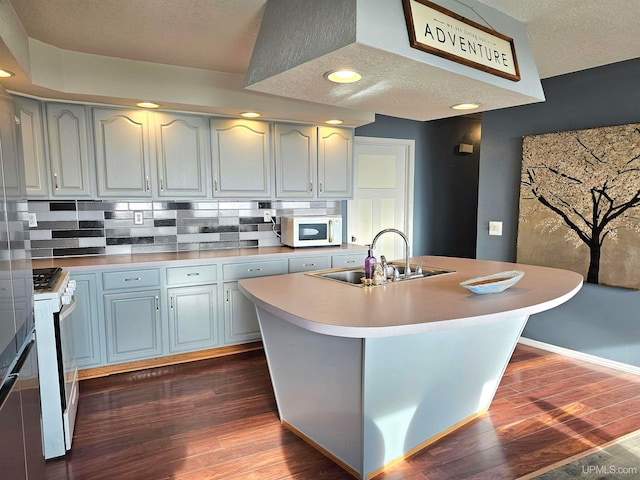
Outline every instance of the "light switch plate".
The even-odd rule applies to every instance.
[[[36,227],[38,226],[36,213],[30,212],[32,213],[28,213],[28,226],[31,227]]]
[[[496,236],[501,236],[502,234],[502,222],[500,221],[490,221],[489,224],[489,235]]]
[[[264,211],[263,214],[263,221],[266,222],[271,222],[272,220],[271,212],[269,211]]]
[[[135,211],[134,214],[134,224],[137,225],[143,225],[144,223],[143,212],[141,211]]]

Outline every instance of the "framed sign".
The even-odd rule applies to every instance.
[[[521,80],[513,40],[509,37],[470,20],[427,0],[403,0],[404,11],[411,47],[498,76],[514,81]]]

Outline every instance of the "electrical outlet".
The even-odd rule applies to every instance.
[[[135,211],[134,214],[134,224],[137,225],[143,225],[144,223],[143,212],[141,211]]]
[[[270,222],[272,221],[272,217],[270,212],[268,211],[264,211],[263,214],[263,221],[266,222]]]
[[[501,236],[502,234],[502,222],[498,221],[490,221],[489,224],[489,235],[496,236]]]
[[[28,226],[31,227],[37,227],[38,225],[37,220],[36,213],[28,213]]]

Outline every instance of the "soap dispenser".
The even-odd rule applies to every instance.
[[[371,279],[373,278],[376,265],[377,261],[373,255],[373,251],[370,244],[368,247],[368,255],[365,260],[365,279]]]

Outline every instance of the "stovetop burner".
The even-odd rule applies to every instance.
[[[52,290],[56,283],[61,272],[62,272],[62,268],[58,267],[51,268],[35,269],[34,268],[33,273],[34,291],[45,292]]]

